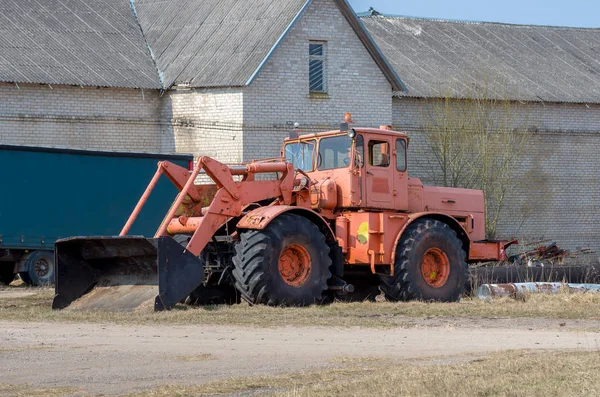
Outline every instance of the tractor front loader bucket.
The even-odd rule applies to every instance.
[[[60,240],[55,245],[56,272],[55,289],[56,294],[52,304],[53,309],[93,310],[98,309],[114,311],[131,311],[146,304],[154,306],[154,310],[159,311],[169,309],[186,297],[205,280],[203,262],[170,237],[149,238],[122,236],[120,237],[78,237]]]

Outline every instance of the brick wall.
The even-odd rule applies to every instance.
[[[173,90],[165,94],[163,99],[162,116],[163,120],[169,120],[173,127],[176,151],[182,153],[192,153],[196,157],[204,155],[210,156],[228,164],[241,162],[243,139],[242,131],[243,115],[243,97],[241,88]]]
[[[594,104],[542,103],[521,103],[515,102],[510,105],[514,112],[514,121],[516,125],[525,124],[535,130],[553,132],[598,132],[600,124],[600,105]],[[393,98],[393,123],[410,129],[422,127],[424,119],[436,102],[432,100],[426,100],[411,98]]]
[[[600,253],[600,155],[600,105],[539,103],[514,103],[511,110],[515,126],[525,126],[530,132],[530,139],[515,170],[514,180],[507,196],[498,227],[498,238],[517,237],[524,241],[555,240],[561,247],[570,249],[591,248]],[[393,123],[399,129],[408,130],[411,139],[409,154],[410,175],[423,178],[424,183],[431,183],[431,164],[427,159],[427,143],[422,131],[424,120],[434,102],[410,98],[395,98],[393,105]]]
[[[174,147],[169,129],[160,119],[160,99],[157,91],[125,89],[60,86],[25,84],[20,85],[0,83],[0,143],[6,144],[50,146],[71,148],[127,151],[172,152]]]
[[[390,123],[392,118],[391,86],[336,5],[330,0],[315,0],[279,46],[252,85],[244,89],[244,122],[247,128],[244,133],[244,159],[278,156],[282,141],[294,122],[299,122],[302,128],[309,130],[316,129],[325,130],[339,125],[345,112],[351,112],[357,125],[364,126],[377,126]],[[326,41],[326,68],[327,96],[310,96],[309,91],[309,44],[311,40]],[[253,128],[261,125],[267,128]]]

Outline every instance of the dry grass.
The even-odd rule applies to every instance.
[[[485,302],[477,299],[467,298],[458,303],[434,303],[412,302],[405,303],[371,302],[335,303],[330,305],[301,308],[288,308],[257,306],[253,307],[244,304],[231,306],[190,307],[181,305],[169,312],[157,313],[148,308],[134,312],[122,313],[113,313],[102,311],[72,312],[68,311],[52,311],[50,307],[53,294],[52,289],[39,289],[36,295],[17,298],[2,298],[0,292],[0,319],[30,322],[35,321],[111,323],[120,324],[140,324],[151,325],[160,324],[177,325],[196,324],[254,326],[263,327],[286,326],[338,326],[342,327],[355,326],[383,328],[390,327],[412,327],[424,318],[498,318],[515,317],[522,318],[577,319],[600,320],[600,294],[590,293],[563,293],[556,295],[529,295],[524,302],[506,298]]]
[[[305,396],[365,396],[369,395],[392,396],[563,396],[600,395],[600,352],[565,351],[561,352],[541,351],[507,351],[464,362],[451,362],[439,365],[439,360],[409,364],[405,363],[394,363],[384,359],[377,362],[371,360],[354,362],[349,359],[349,366],[318,371],[256,378],[237,378],[190,387],[167,386],[148,391],[131,394],[127,397],[150,396],[154,397],[173,396],[200,396],[220,393],[226,394],[269,395],[277,397],[292,396],[298,397]]]
[[[275,397],[302,396],[324,397],[329,396],[365,396],[370,395],[391,396],[561,396],[600,395],[600,351],[507,351],[471,359],[449,357],[444,359],[422,359],[407,363],[375,358],[361,359],[350,358],[337,360],[338,367],[314,371],[253,378],[235,378],[211,382],[196,386],[163,386],[128,394],[127,397],[171,397],[221,395],[267,395]],[[58,388],[36,389],[26,386],[0,384],[0,397],[11,396],[55,397],[77,393],[76,389]]]
[[[313,384],[275,393],[279,396],[356,396],[371,395],[394,396],[400,395],[423,396],[457,395],[534,396],[600,395],[600,379],[597,375],[600,371],[600,352],[540,352],[522,351],[497,353],[485,358],[466,363],[447,365],[406,365],[375,368],[356,378],[324,384]]]
[[[58,397],[68,395],[72,395],[78,391],[78,389],[70,388],[36,388],[25,385],[12,385],[0,383],[0,397]]]
[[[211,354],[207,353],[202,353],[204,354],[191,355],[177,356],[173,357],[174,359],[187,362],[203,362],[207,361],[216,360],[217,358]]]
[[[256,392],[256,395],[265,395],[274,391],[292,391],[299,388],[316,384],[328,384],[336,382],[340,380],[345,381],[361,375],[365,367],[350,367],[346,368],[335,368],[319,371],[288,374],[264,377],[244,378],[231,378],[226,380],[210,382],[199,386],[164,386],[144,391],[131,393],[125,396],[130,397],[169,397],[227,395],[237,395],[246,392]]]
[[[10,347],[0,346],[0,355],[4,354],[15,353],[30,351],[51,351],[55,349],[55,345],[43,344],[43,343],[39,345],[29,346]]]

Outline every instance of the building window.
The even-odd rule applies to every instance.
[[[309,42],[309,91],[317,93],[326,93],[326,77],[325,42]]]

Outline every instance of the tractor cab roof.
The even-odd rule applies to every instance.
[[[407,133],[396,131],[390,129],[372,128],[364,128],[358,127],[353,129],[358,133],[371,134],[385,135],[399,137],[407,137]],[[347,132],[338,130],[333,130],[324,132],[305,134],[301,134],[301,131],[299,131],[300,135],[296,138],[290,138],[292,137],[285,138],[284,142],[307,139],[312,138],[316,138],[332,136],[347,134]]]

